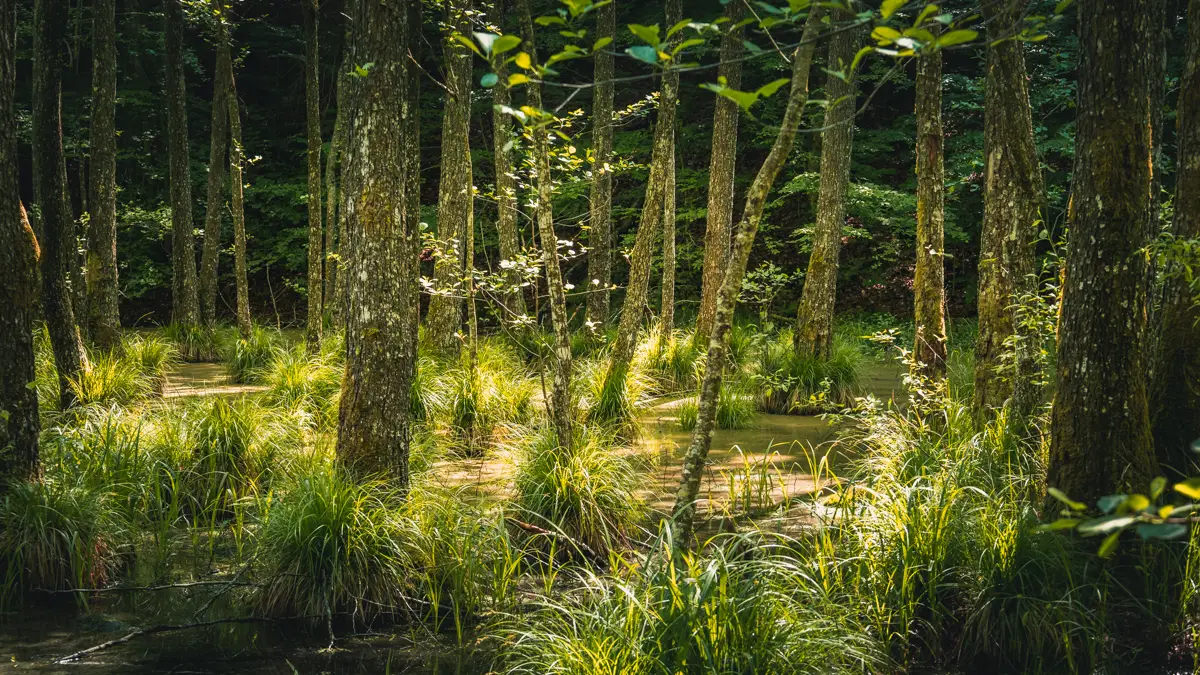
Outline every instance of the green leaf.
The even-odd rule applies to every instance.
[[[670,54],[674,57],[681,51],[690,47],[705,44],[704,40],[696,38],[692,38],[684,41],[674,48]]]
[[[880,6],[880,11],[882,18],[886,19],[893,15],[894,13],[905,5],[907,0],[883,0]]]
[[[686,27],[691,23],[691,19],[685,19],[678,22],[667,31],[667,36],[668,38],[672,36],[681,30]]]
[[[480,85],[485,88],[490,88],[495,86],[499,80],[498,76],[494,73],[486,73],[481,78]]]
[[[1174,485],[1174,489],[1184,495],[1194,500],[1200,499],[1200,478],[1194,477]]]
[[[1055,6],[1054,13],[1059,15],[1063,14],[1068,7],[1073,4],[1073,0],[1062,0]]]
[[[511,87],[527,83],[531,80],[524,74],[520,73],[514,73],[509,76],[508,81],[508,86]]]
[[[1058,531],[1076,528],[1081,521],[1077,519],[1067,518],[1061,518],[1052,522],[1038,526],[1037,530],[1042,532],[1053,531]]]
[[[485,32],[475,32],[474,37],[479,44],[486,55],[490,55],[495,43],[500,37],[499,35]]]
[[[643,41],[656,48],[660,45],[659,26],[647,26],[639,24],[629,24],[628,28],[634,35]]]
[[[1109,495],[1102,497],[1097,500],[1097,506],[1103,513],[1108,514],[1113,511],[1126,500],[1126,495],[1122,494],[1118,494],[1116,495]]]
[[[1158,500],[1166,486],[1166,477],[1159,476],[1152,480],[1150,490],[1152,500]]]
[[[1162,524],[1142,524],[1137,526],[1135,530],[1142,539],[1172,539],[1177,538],[1187,533],[1188,529],[1186,525],[1178,523],[1164,523]]]
[[[870,47],[862,47],[856,54],[850,67],[850,73],[858,72],[857,71],[862,59],[868,54],[875,50]]]
[[[889,44],[902,36],[898,30],[885,26],[878,26],[871,32],[871,37],[877,41],[881,45]]]
[[[758,54],[763,52],[762,48],[750,41],[746,40],[743,43],[744,48],[748,51],[753,54]]]
[[[557,16],[547,15],[549,16],[540,16],[535,19],[536,23],[542,26],[561,25],[566,25],[566,21],[562,18]]]
[[[653,47],[642,45],[628,48],[626,51],[629,55],[639,60],[652,65],[658,64],[658,51]]]
[[[1142,511],[1150,506],[1150,501],[1146,496],[1139,494],[1135,494],[1129,496],[1125,501],[1122,507],[1132,512],[1138,512]]]
[[[602,37],[596,40],[592,48],[593,52],[599,51],[608,45],[613,41],[613,38],[605,36],[607,37]]]
[[[771,14],[781,15],[785,14],[785,11],[769,3],[759,0],[755,4],[765,11]]]
[[[470,49],[476,54],[483,57],[484,55],[476,45],[468,38],[460,34],[455,34],[454,39]]]
[[[1119,530],[1109,535],[1102,543],[1098,551],[1099,557],[1104,558],[1110,557],[1117,547],[1119,540],[1120,530]]]
[[[1125,516],[1113,515],[1094,519],[1090,519],[1083,522],[1077,527],[1077,531],[1084,536],[1091,536],[1113,532],[1114,530],[1118,531],[1134,523],[1137,519],[1133,516]]]
[[[764,85],[755,91],[756,97],[769,97],[776,93],[781,87],[790,82],[790,79],[786,78],[780,78]]]
[[[788,0],[789,9],[793,14],[801,12],[807,9],[811,6],[811,0]]]
[[[978,31],[967,29],[962,29],[949,32],[942,35],[936,40],[939,47],[944,47],[971,42],[977,39],[978,35]]]
[[[492,45],[492,54],[497,55],[507,52],[518,46],[522,40],[517,36],[509,34],[510,35],[503,35],[494,41]]]
[[[1069,508],[1074,511],[1082,511],[1086,509],[1086,505],[1072,500],[1064,493],[1060,489],[1051,487],[1052,488],[1048,488],[1048,494]]]

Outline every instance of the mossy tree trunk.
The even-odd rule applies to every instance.
[[[93,10],[93,62],[92,107],[90,135],[90,177],[89,219],[86,262],[87,320],[93,341],[101,348],[110,348],[119,342],[120,323],[117,287],[118,276],[116,242],[116,137],[115,120],[117,77],[117,60],[115,14],[115,0],[97,0]]]
[[[514,261],[521,252],[518,234],[517,183],[514,171],[514,144],[516,139],[511,116],[494,107],[493,112],[493,142],[495,173],[495,195],[497,203],[497,219],[496,224],[501,260]],[[504,275],[505,291],[501,297],[504,307],[503,317],[508,318],[525,317],[526,309],[521,285],[524,281],[520,273],[514,268],[509,268]],[[493,99],[496,107],[512,105],[511,93],[507,84],[508,74],[506,65],[502,62],[495,68],[499,79],[493,90]],[[496,6],[498,22],[504,15],[507,4],[503,0],[499,0]]]
[[[792,54],[792,78],[787,106],[777,137],[747,193],[742,216],[735,230],[729,263],[718,294],[712,334],[709,339],[705,370],[699,394],[697,420],[691,441],[685,456],[672,514],[676,529],[674,542],[680,547],[690,547],[693,534],[697,500],[715,425],[716,409],[725,364],[728,356],[729,338],[734,313],[747,263],[770,191],[792,148],[808,96],[809,73],[822,12],[815,4],[806,21],[800,44]]]
[[[313,355],[319,351],[323,324],[324,232],[322,223],[321,150],[322,143],[321,129],[318,32],[319,24],[317,0],[301,0],[305,37],[305,81],[307,157],[307,202],[308,226],[306,348]]]
[[[247,240],[245,226],[244,203],[244,171],[245,155],[242,139],[239,104],[236,84],[231,61],[226,60],[229,70],[226,80],[228,86],[227,99],[229,107],[230,165],[230,186],[231,190],[230,207],[234,231],[235,278],[236,296],[236,323],[239,334],[245,339],[250,339],[252,327],[248,295],[247,262]]]
[[[419,26],[412,25],[415,13],[404,4],[377,0],[358,0],[355,12],[362,21],[354,36],[364,60],[374,64],[363,82],[355,134],[349,138],[345,187],[354,202],[347,231],[353,242],[345,276],[348,284],[347,321],[347,352],[339,413],[337,456],[340,462],[360,474],[385,474],[401,489],[408,487],[411,432],[411,389],[416,357],[416,333],[418,329],[419,213],[413,212],[411,172],[419,170],[419,147],[411,132],[417,111],[413,89],[417,84],[407,58]]]
[[[1191,476],[1196,455],[1189,449],[1200,436],[1200,309],[1195,302],[1194,291],[1180,269],[1166,269],[1167,278],[1161,314],[1161,327],[1152,392],[1153,431],[1158,460],[1165,465]],[[1174,204],[1174,235],[1183,240],[1200,239],[1200,0],[1190,0],[1188,7],[1188,44],[1185,68],[1181,79],[1177,110],[1177,129],[1176,188]]]
[[[826,96],[830,103],[825,116],[821,144],[819,190],[813,242],[794,333],[794,348],[797,353],[828,359],[831,354],[840,248],[845,215],[845,201],[849,183],[856,102],[856,87],[849,69],[862,40],[859,30],[845,30],[834,35],[830,41],[827,66],[830,70],[847,73],[848,79],[832,76],[827,77]],[[843,11],[836,15],[840,22],[853,18]]]
[[[442,250],[435,260],[434,280],[435,292],[430,299],[426,321],[427,337],[435,348],[444,351],[452,350],[456,343],[456,334],[462,323],[467,228],[473,211],[472,165],[469,140],[471,81],[471,52],[462,44],[446,35],[443,39],[446,96],[443,114],[438,202],[438,239]],[[453,31],[465,35],[470,33],[471,0],[451,0],[446,3],[446,24]]]
[[[673,131],[666,170],[666,183],[663,200],[663,263],[661,289],[660,318],[660,329],[664,336],[670,336],[675,326],[675,284],[676,262],[676,153]]]
[[[348,295],[348,280],[345,275],[353,242],[348,231],[350,215],[354,206],[353,196],[347,188],[349,181],[350,142],[354,135],[357,105],[362,79],[350,75],[353,65],[361,63],[359,46],[352,39],[360,23],[355,13],[360,7],[359,3],[351,2],[346,5],[345,55],[338,83],[337,96],[338,107],[335,136],[338,152],[339,174],[339,206],[337,216],[337,273],[334,277],[334,299],[333,322],[340,328],[344,328],[346,323],[345,309]]]
[[[324,246],[323,307],[325,316],[335,330],[341,325],[337,281],[340,265],[338,257],[339,187],[339,175],[345,123],[345,109],[343,105],[347,63],[344,57],[336,77],[335,96],[336,115],[325,166],[325,198]]]
[[[550,408],[551,419],[559,444],[567,448],[573,444],[573,416],[570,391],[572,362],[569,321],[564,283],[557,251],[557,239],[553,216],[553,185],[550,166],[549,129],[536,127],[532,130],[537,192],[537,231],[542,244],[542,252],[554,337],[552,364],[553,375]],[[535,64],[539,63],[535,46],[535,36],[530,8],[530,0],[519,0],[517,5],[523,33],[523,47]],[[540,84],[531,81],[527,86],[528,105],[540,111],[543,105]]]
[[[33,325],[37,310],[37,244],[19,199],[19,185],[16,160],[18,147],[15,93],[16,67],[15,0],[0,0],[0,156],[6,159],[0,163],[0,296],[6,299],[5,311],[0,312],[0,455],[0,496],[8,482],[26,480],[36,476],[39,469],[39,422],[37,392],[34,386],[35,368]]]
[[[733,221],[739,110],[734,100],[717,96],[714,110],[706,222],[705,229],[701,295],[694,337],[695,345],[707,345],[716,309],[716,297],[724,277],[728,261]],[[744,30],[737,26],[745,14],[745,5],[741,2],[730,2],[725,5],[724,16],[730,21],[724,25],[728,29],[722,36],[718,77],[724,77],[728,87],[741,89]]]
[[[612,200],[612,176],[611,165],[613,145],[614,78],[614,56],[611,45],[594,56],[594,84],[592,111],[593,138],[592,151],[593,158],[588,241],[588,276],[587,319],[597,329],[602,329],[608,322],[613,251]],[[597,9],[596,39],[615,38],[615,24],[616,4],[615,0]]]
[[[60,405],[65,408],[76,403],[69,381],[89,366],[74,314],[69,277],[76,258],[75,229],[66,193],[61,116],[61,73],[66,63],[64,30],[67,24],[68,9],[65,0],[37,0],[34,6],[32,129],[33,177],[35,197],[39,209],[43,308],[59,377]]]
[[[981,421],[1010,401],[1014,419],[1023,419],[1032,414],[1042,396],[1037,386],[1037,337],[1023,330],[1016,306],[1020,296],[1036,292],[1034,243],[1045,193],[1033,133],[1029,95],[1021,42],[1010,38],[1017,30],[1027,0],[1007,0],[983,9],[988,17],[989,40],[985,91],[984,134],[985,188],[978,286],[978,308],[979,330],[975,348],[974,407]],[[1012,344],[1013,369],[1005,373],[1001,366],[1007,342]]]
[[[170,197],[172,216],[172,266],[173,272],[172,295],[172,322],[187,326],[200,325],[200,314],[191,204],[191,186],[189,165],[186,96],[183,65],[184,15],[181,0],[164,0],[166,21],[165,32],[165,102],[167,109],[168,158],[170,181]]]
[[[932,379],[944,378],[946,371],[946,341],[944,263],[944,204],[945,184],[943,160],[942,99],[942,58],[940,50],[917,58],[915,115],[917,128],[916,147],[917,202],[916,259],[914,277],[914,316],[915,324],[914,365],[921,374]]]
[[[229,143],[229,87],[228,76],[231,71],[229,33],[223,17],[223,9],[215,6],[216,47],[210,129],[210,152],[208,171],[204,235],[199,274],[199,292],[202,319],[207,326],[215,326],[217,319],[217,281],[227,174],[226,161],[227,147]]]
[[[1145,75],[1154,56],[1149,33],[1161,25],[1162,2],[1127,3],[1122,0],[1092,0],[1078,5],[1080,57],[1073,193],[1068,217],[1070,233],[1058,334],[1057,379],[1051,426],[1051,441],[1047,484],[1088,505],[1099,497],[1131,489],[1142,492],[1157,472],[1149,422],[1144,341],[1147,300],[1145,246],[1149,243],[1146,219],[1151,203],[1151,84]]]

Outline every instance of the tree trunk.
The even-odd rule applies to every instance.
[[[634,353],[644,310],[646,306],[654,241],[661,232],[664,201],[667,185],[667,170],[672,155],[679,80],[678,71],[673,67],[663,73],[649,177],[634,248],[630,256],[630,269],[617,337],[613,346],[602,392],[622,392],[629,365]],[[666,26],[673,26],[680,20],[682,13],[680,0],[666,0]],[[603,403],[595,412],[602,419],[613,419],[623,414],[622,409]]]
[[[676,152],[673,132],[666,171],[666,184],[663,201],[663,262],[660,313],[660,329],[663,335],[669,337],[674,329],[676,253]]]
[[[985,186],[978,287],[979,330],[975,348],[974,403],[977,417],[982,420],[1010,400],[1014,418],[1024,419],[1033,413],[1042,394],[1036,386],[1038,337],[1022,329],[1015,309],[1019,296],[1036,292],[1034,242],[1045,192],[1033,135],[1027,80],[1020,40],[1008,39],[1017,29],[1027,0],[1006,0],[995,8],[985,7],[989,31],[984,130]],[[1003,374],[1001,366],[1005,343],[1015,337],[1013,371]]]
[[[692,439],[684,458],[682,473],[672,514],[676,529],[675,543],[679,547],[690,547],[694,531],[695,509],[715,424],[717,402],[728,352],[728,340],[735,308],[749,256],[770,191],[791,150],[808,96],[809,73],[822,11],[814,4],[806,22],[800,44],[792,54],[792,81],[787,107],[776,139],[749,189],[741,219],[736,228],[729,262],[718,294],[712,333],[709,340],[705,370],[699,394],[697,420]]]
[[[166,25],[165,102],[167,107],[170,196],[172,215],[172,241],[173,295],[172,322],[187,326],[199,325],[200,317],[191,204],[186,99],[183,63],[184,17],[181,0],[165,0]]]
[[[336,292],[339,263],[338,256],[337,226],[338,222],[338,179],[343,141],[344,113],[343,109],[345,70],[348,64],[343,57],[336,80],[335,97],[336,115],[325,167],[325,233],[323,293],[323,303],[324,312],[334,330],[341,325],[338,297]]]
[[[693,341],[698,345],[707,345],[715,315],[717,294],[723,280],[728,261],[733,221],[739,109],[734,101],[725,97],[716,96],[714,112],[703,264],[701,297]],[[729,2],[724,9],[730,29],[722,36],[718,77],[724,77],[728,87],[741,89],[742,71],[743,29],[736,26],[743,18],[745,6],[743,2]]]
[[[570,387],[572,361],[565,289],[557,252],[557,239],[553,216],[553,186],[550,168],[548,130],[544,128],[533,128],[533,151],[536,165],[537,203],[537,223],[542,249],[555,343],[553,353],[553,377],[550,406],[551,418],[559,444],[564,447],[572,446],[573,414],[571,404]],[[529,54],[533,63],[538,63],[529,0],[518,0],[518,10],[521,20],[525,51]],[[528,102],[531,107],[540,111],[543,105],[540,86],[535,80],[527,85]]]
[[[915,115],[917,128],[916,148],[917,204],[916,260],[914,276],[915,339],[914,350],[915,367],[924,376],[936,380],[944,378],[946,370],[946,348],[944,265],[944,198],[943,135],[941,119],[942,97],[942,58],[939,50],[917,58]]]
[[[435,293],[430,299],[426,320],[427,336],[432,346],[441,351],[451,351],[456,343],[456,334],[462,323],[466,230],[473,211],[472,174],[469,139],[471,79],[471,52],[457,41],[443,38],[447,90],[442,125],[441,150],[441,170],[439,184],[437,230],[441,253],[435,259]],[[451,0],[446,3],[446,24],[452,30],[464,35],[470,32],[469,14],[471,10],[471,0]]]
[[[252,332],[252,327],[248,296],[247,261],[247,243],[245,225],[243,188],[244,184],[243,168],[245,155],[242,140],[239,104],[235,79],[231,61],[227,60],[229,70],[226,80],[228,86],[227,99],[229,107],[230,159],[230,183],[231,193],[230,206],[234,231],[235,259],[236,309],[236,322],[239,333],[243,339],[250,339]]]
[[[827,79],[826,96],[831,105],[826,112],[822,134],[820,161],[820,179],[813,245],[798,311],[794,340],[795,352],[826,360],[831,356],[840,248],[845,215],[845,202],[850,176],[856,97],[856,83],[830,75]],[[861,33],[856,30],[845,30],[833,36],[829,46],[828,69],[848,73],[861,40]],[[838,12],[838,20],[843,21],[853,18],[849,13]]]
[[[321,192],[321,126],[319,77],[318,20],[316,0],[301,0],[305,34],[305,67],[307,166],[308,253],[306,344],[309,354],[319,352],[323,322],[323,285],[324,233],[322,225]]]
[[[116,141],[115,118],[117,71],[115,0],[96,0],[93,19],[93,94],[90,136],[91,171],[90,176],[90,208],[86,271],[88,322],[93,341],[101,348],[112,348],[119,340],[120,323],[117,289],[118,276],[116,246]]]
[[[511,116],[494,108],[493,113],[493,141],[495,172],[495,195],[497,202],[497,232],[501,260],[514,261],[521,251],[518,235],[517,184],[514,172],[513,147],[515,140]],[[527,314],[521,284],[525,281],[519,271],[510,267],[504,275],[505,291],[501,297],[504,305],[503,316],[522,318]],[[507,84],[507,66],[501,61],[497,66],[498,81],[493,90],[495,107],[511,106],[511,94]],[[505,0],[497,0],[498,19],[504,15]],[[606,11],[603,7],[598,12]]]
[[[32,130],[33,178],[36,199],[40,213],[42,280],[42,301],[59,377],[60,404],[64,409],[76,403],[69,381],[89,366],[74,314],[69,280],[77,249],[73,223],[66,193],[61,118],[61,72],[65,64],[64,37],[68,11],[65,0],[37,0],[34,7]]]
[[[358,57],[374,64],[363,82],[355,134],[349,138],[345,187],[353,203],[347,230],[353,242],[345,276],[348,284],[346,365],[342,384],[336,456],[340,462],[360,474],[385,474],[402,490],[409,485],[409,453],[411,437],[410,390],[415,367],[418,323],[419,213],[412,212],[412,172],[419,170],[419,157],[412,122],[418,113],[413,89],[417,84],[407,56],[420,25],[413,25],[415,12],[404,4],[377,0],[358,0],[355,15],[362,21],[354,37],[362,53]]]
[[[1158,459],[1163,464],[1191,476],[1195,455],[1189,448],[1200,436],[1200,309],[1182,269],[1168,269],[1164,300],[1161,312],[1162,321],[1153,391],[1154,438]],[[1182,240],[1200,239],[1200,0],[1190,0],[1188,7],[1188,45],[1185,69],[1181,78],[1177,110],[1176,190],[1174,204],[1174,235]]]
[[[210,151],[207,186],[204,238],[199,276],[201,312],[204,323],[209,326],[215,326],[217,321],[217,282],[226,178],[226,149],[228,144],[229,108],[228,100],[229,92],[228,75],[231,71],[231,59],[228,29],[219,3],[215,3],[215,19],[217,26],[215,64],[213,74],[213,92],[211,108]]]
[[[0,496],[4,492],[6,483],[35,478],[39,469],[39,424],[37,390],[33,385],[35,378],[35,361],[33,339],[33,324],[36,317],[38,245],[19,199],[19,185],[16,159],[18,150],[15,95],[16,45],[15,4],[13,0],[0,0],[0,157],[6,158],[0,165],[0,296],[6,299],[5,311],[0,312],[0,412],[0,447],[7,450],[0,453]]]
[[[1150,83],[1145,75],[1154,56],[1149,33],[1161,23],[1162,1],[1128,3],[1121,0],[1092,0],[1078,6],[1080,57],[1073,193],[1069,215],[1070,240],[1059,324],[1057,385],[1053,409],[1047,484],[1089,505],[1099,497],[1130,489],[1142,491],[1157,473],[1149,423],[1143,326],[1147,303],[1144,247],[1149,243],[1145,224],[1151,201]]]
[[[612,203],[612,173],[610,163],[612,159],[614,91],[614,56],[611,44],[594,56],[594,84],[592,116],[593,132],[592,155],[593,159],[588,244],[587,320],[599,331],[608,323],[613,250]],[[615,38],[615,0],[597,9],[596,39]]]

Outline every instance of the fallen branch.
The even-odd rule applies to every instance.
[[[254,582],[231,580],[208,580],[204,581],[184,582],[177,583],[147,586],[117,586],[102,588],[77,588],[53,590],[49,589],[34,589],[40,592],[55,594],[76,593],[98,593],[155,591],[171,589],[180,589],[207,586],[261,586],[261,584]]]
[[[144,635],[226,624],[266,622],[280,621],[278,619],[267,617],[248,617],[244,618],[236,618],[220,619],[179,625],[163,624],[135,630],[122,637],[104,642],[55,660],[51,663],[58,664],[63,664],[75,661],[94,653],[108,649],[114,646],[126,643],[135,638]]]

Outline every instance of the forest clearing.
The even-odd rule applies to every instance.
[[[367,0],[0,0],[0,671],[43,673],[406,673],[603,675],[1200,672],[1200,155],[1200,0]]]

